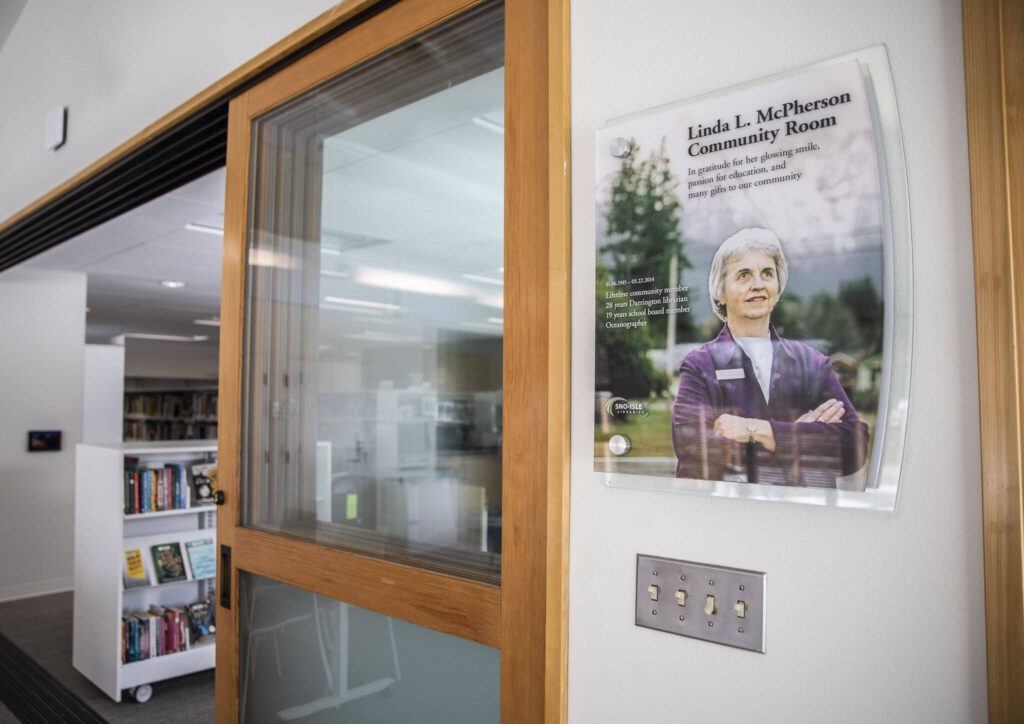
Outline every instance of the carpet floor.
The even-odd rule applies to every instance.
[[[144,705],[125,700],[119,704],[110,699],[72,666],[72,622],[73,600],[71,591],[0,603],[0,632],[80,702],[111,724],[125,722],[138,723],[197,724],[214,721],[214,674],[211,670],[153,684],[153,698]],[[6,707],[0,707],[0,724],[19,721]]]

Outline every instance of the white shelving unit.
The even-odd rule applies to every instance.
[[[129,515],[124,514],[124,457],[138,457],[140,466],[161,466],[165,463],[197,463],[211,458],[216,452],[216,440],[109,444],[79,444],[76,450],[73,666],[115,701],[121,701],[123,691],[215,666],[215,644],[197,645],[188,650],[122,665],[121,618],[124,613],[145,612],[151,605],[179,607],[205,598],[215,585],[212,579],[194,580],[185,544],[190,540],[212,538],[216,547],[215,507],[207,505],[178,510]],[[189,580],[125,589],[123,583],[124,550],[142,549],[151,584],[157,584],[150,546],[170,542],[179,542]]]

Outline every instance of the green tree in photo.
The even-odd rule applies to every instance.
[[[881,351],[884,318],[882,300],[870,277],[864,277],[860,279],[841,283],[838,295],[839,304],[851,311],[859,333],[866,357]]]
[[[780,336],[793,339],[806,339],[810,337],[807,331],[807,306],[798,295],[787,292],[781,296],[772,313],[771,320]]]
[[[682,207],[676,193],[679,182],[671,170],[663,139],[659,148],[643,160],[637,142],[631,139],[632,153],[624,160],[613,182],[606,214],[607,232],[610,240],[601,251],[609,260],[608,270],[612,278],[619,280],[643,277],[654,277],[652,287],[665,288],[669,286],[672,258],[676,258],[677,280],[682,278],[684,270],[693,268],[684,251],[684,242],[680,226]],[[663,346],[667,330],[667,316],[650,317],[651,335],[657,346]],[[676,317],[676,340],[691,339],[694,331],[691,315],[679,313]]]
[[[854,313],[834,296],[826,292],[820,292],[811,299],[808,311],[807,330],[812,338],[819,338],[827,340],[829,354],[840,351],[851,353],[857,353],[863,346],[860,332]]]

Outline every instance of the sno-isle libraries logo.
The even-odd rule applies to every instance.
[[[612,417],[639,416],[643,417],[648,415],[648,411],[647,407],[644,403],[636,402],[631,402],[624,398],[620,397],[613,397],[606,402],[606,410]]]

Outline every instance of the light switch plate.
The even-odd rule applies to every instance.
[[[637,554],[635,625],[759,652],[765,653],[765,573],[646,555]],[[686,591],[685,596],[677,596],[677,591]],[[744,608],[742,618],[736,606]],[[685,605],[680,605],[680,599],[685,599]]]

